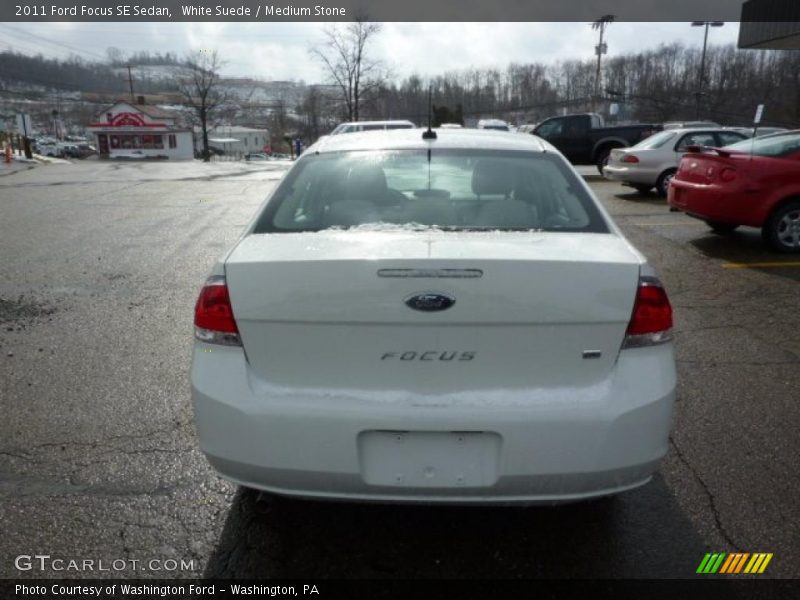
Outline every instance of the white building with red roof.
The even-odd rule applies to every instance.
[[[96,146],[101,158],[160,159],[194,159],[193,133],[191,129],[179,126],[180,113],[141,103],[137,104],[120,101],[96,115],[96,122],[90,124],[88,128],[95,136]]]

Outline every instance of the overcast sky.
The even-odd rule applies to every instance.
[[[321,39],[322,23],[77,23],[56,23],[0,23],[0,50],[12,49],[23,53],[65,57],[75,53],[88,60],[105,59],[107,47],[117,47],[125,53],[146,50],[182,54],[199,49],[218,49],[226,63],[224,74],[231,76],[253,77],[268,80],[304,80],[308,82],[322,82],[326,76],[307,50]],[[428,75],[472,67],[504,67],[510,62],[553,62],[564,59],[592,58],[598,35],[588,23],[385,23],[372,48],[374,54],[392,66],[394,73],[401,77],[414,73]],[[608,55],[638,51],[677,41],[690,45],[702,45],[703,28],[684,23],[639,23],[621,22],[612,24],[607,31]],[[739,23],[726,23],[724,27],[710,29],[709,44],[736,43]]]

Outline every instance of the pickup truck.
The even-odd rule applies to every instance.
[[[549,118],[541,122],[531,133],[549,141],[573,164],[595,164],[602,175],[612,149],[631,146],[662,129],[660,125],[640,124],[606,127],[601,116],[595,113],[583,113]]]

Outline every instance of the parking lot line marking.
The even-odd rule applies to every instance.
[[[800,267],[800,261],[775,261],[771,262],[760,262],[738,263],[722,263],[721,267],[728,269],[753,268],[782,268]]]
[[[678,226],[682,225],[697,226],[708,226],[704,223],[697,222],[691,221],[686,222],[634,222],[630,224],[638,226],[654,225],[661,226]]]

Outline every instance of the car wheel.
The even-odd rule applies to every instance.
[[[721,234],[727,234],[732,232],[739,227],[736,225],[709,220],[706,220],[705,223],[711,228],[714,233]]]
[[[635,190],[641,194],[648,194],[652,188],[652,186],[635,184],[636,185],[632,185],[632,186]]]
[[[762,230],[762,235],[765,241],[775,250],[786,253],[800,253],[800,201],[792,201],[777,208],[768,219]]]
[[[658,179],[656,184],[656,188],[658,193],[660,197],[666,198],[668,194],[669,185],[672,179],[676,173],[676,169],[666,171],[660,175]]]

